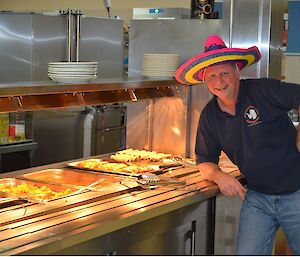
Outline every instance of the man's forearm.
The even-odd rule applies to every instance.
[[[210,181],[217,182],[219,177],[222,172],[218,166],[217,164],[210,162],[206,162],[204,163],[198,164],[198,168],[201,173],[205,179]]]
[[[300,152],[300,127],[298,123],[297,131],[296,142],[296,146],[299,152]],[[298,117],[300,117],[300,105],[298,108]],[[299,118],[298,120],[300,120]]]
[[[240,183],[237,179],[227,174],[220,169],[216,164],[210,162],[206,162],[198,165],[198,168],[201,173],[205,179],[212,181],[217,184],[220,190],[224,195],[229,196],[234,196],[238,195],[243,201],[245,194],[246,190]]]

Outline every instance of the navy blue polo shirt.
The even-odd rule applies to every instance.
[[[287,83],[272,79],[249,79],[245,80],[240,80],[240,87],[236,109],[236,113],[234,116],[222,111],[217,103],[217,97],[212,98],[202,111],[199,122],[195,150],[197,164],[204,162],[212,162],[218,164],[220,154],[222,149],[226,153],[232,162],[238,166],[242,174],[246,177],[248,184],[248,188],[266,194],[285,194],[297,191],[300,187],[300,154],[297,149],[295,144],[296,136],[296,130],[288,116],[287,112],[292,109],[298,109],[300,102],[300,85],[297,84]]]

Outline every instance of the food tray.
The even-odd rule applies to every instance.
[[[70,167],[82,170],[86,170],[90,171],[108,173],[118,175],[122,175],[136,177],[140,177],[141,174],[148,172],[160,173],[163,171],[156,165],[149,165],[141,163],[131,163],[127,164],[114,162],[107,160],[110,164],[118,164],[131,166],[135,165],[143,169],[139,172],[129,172],[122,170],[115,170],[105,169],[94,167],[91,168],[87,167],[82,167],[80,164],[84,162],[91,161],[102,161],[101,159],[97,159],[93,158],[94,159],[88,159],[80,161],[71,162],[66,165]]]
[[[4,179],[0,179],[0,192],[4,192],[6,194],[11,197],[18,197],[22,199],[36,200],[41,201],[46,201],[55,199],[59,198],[68,194],[74,193],[78,189],[70,186],[57,185],[49,183],[44,183],[40,182],[30,181],[14,178],[6,178]],[[38,187],[39,191],[38,189],[33,190],[32,186]],[[8,192],[4,191],[6,187],[10,191]],[[47,192],[46,189],[50,189]]]
[[[59,184],[69,185],[74,186],[85,187],[97,182],[93,187],[104,187],[112,185],[114,183],[119,183],[121,179],[108,175],[90,172],[79,171],[68,169],[46,169],[48,170],[43,170],[35,172],[28,173],[21,176],[18,178],[23,178],[43,182],[49,182]]]
[[[136,163],[150,165],[156,165],[160,167],[161,168],[168,168],[172,167],[183,166],[183,162],[182,157],[177,156],[173,156],[172,154],[163,153],[154,151],[144,150],[139,150],[130,148],[120,151],[119,151],[109,157],[111,159],[118,162],[127,163]]]

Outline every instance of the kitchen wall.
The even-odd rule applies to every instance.
[[[1,10],[8,10],[21,11],[28,10],[26,11],[43,10],[54,10],[62,8],[76,8],[88,10],[104,9],[102,0],[84,0],[86,1],[78,0],[26,0],[26,5],[24,0],[1,0],[0,6]],[[149,1],[137,0],[111,0],[112,7],[119,9],[128,9],[136,7],[151,7],[155,6],[162,7],[184,7],[189,8],[191,0],[153,0]]]
[[[287,9],[288,13],[288,24],[287,39],[287,43],[286,50],[283,56],[283,79],[288,82],[296,83],[300,83],[300,72],[299,74],[300,66],[300,39],[299,35],[300,31],[299,27],[300,17],[300,0],[289,0]]]
[[[98,16],[107,17],[107,13],[103,5],[103,0],[46,0],[26,0],[26,5],[24,0],[0,0],[0,10],[5,11],[28,12],[28,11],[39,12],[50,12],[67,9],[78,9],[82,10],[84,14],[91,16]],[[190,8],[191,0],[115,0],[111,0],[111,17],[118,16],[124,20],[125,24],[128,24],[132,18],[132,8],[139,7],[177,7]],[[299,71],[300,67],[300,56],[296,54],[297,55],[283,55],[283,67],[282,71],[283,79],[289,82],[293,82],[300,83],[300,75]],[[300,1],[290,0],[285,0],[285,9],[292,8]],[[215,0],[215,2],[222,2],[222,0]]]
[[[103,0],[84,0],[86,1],[78,0],[26,0],[26,5],[24,0],[0,0],[0,10],[11,11],[17,11],[15,12],[25,11],[48,12],[67,9],[80,9],[85,14],[91,16],[107,16],[106,10],[103,5]],[[124,20],[127,25],[132,17],[132,8],[145,7],[177,7],[190,8],[191,0],[125,0],[111,0],[111,17],[118,16]]]
[[[296,83],[300,84],[300,72],[299,74],[300,66],[300,54],[284,54],[283,57],[283,80],[285,80],[287,82]]]

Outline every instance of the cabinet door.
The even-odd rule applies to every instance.
[[[166,213],[160,215],[143,221],[105,235],[58,251],[52,254],[59,255],[189,255],[193,254],[198,255],[207,255],[207,201],[195,204]]]
[[[214,255],[235,255],[239,222],[239,217],[240,211],[242,204],[242,202],[239,197],[226,197],[220,194],[216,198],[216,208],[215,215],[216,213],[215,228],[215,246]]]

